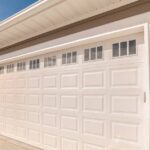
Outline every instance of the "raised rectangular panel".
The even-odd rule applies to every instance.
[[[76,74],[64,74],[66,75],[62,75],[61,78],[61,87],[64,88],[77,88],[78,84],[78,75]]]
[[[31,141],[38,143],[40,142],[40,132],[38,130],[30,129],[29,128],[28,135],[28,139]]]
[[[25,95],[16,95],[15,98],[16,104],[25,104]]]
[[[61,96],[61,108],[64,109],[77,109],[77,104],[78,104],[77,100],[77,96]]]
[[[105,148],[100,146],[88,144],[84,144],[84,149],[82,150],[105,150]]]
[[[5,96],[5,101],[7,104],[11,104],[15,103],[15,98],[13,94],[9,94]]]
[[[1,80],[0,81],[0,89],[3,89],[5,86],[5,82]]]
[[[137,142],[138,138],[138,125],[132,124],[128,123],[130,124],[124,123],[119,123],[115,122],[113,123],[112,124],[112,138],[117,139],[134,142]]]
[[[138,97],[134,96],[112,96],[112,112],[117,113],[138,113]]]
[[[46,107],[52,107],[52,108],[56,107],[56,96],[54,95],[44,95],[43,98],[43,106]]]
[[[40,121],[40,114],[37,112],[28,112],[28,120],[31,122],[35,123],[39,123]]]
[[[15,118],[15,113],[14,109],[7,108],[6,110],[5,108],[5,116],[11,118]]]
[[[15,111],[16,113],[16,118],[19,120],[26,120],[26,112],[22,110],[17,110]]]
[[[29,86],[28,84],[29,88],[39,88],[40,86],[40,79],[38,78],[30,78],[29,81]]]
[[[78,127],[78,122],[77,118],[73,117],[72,117],[65,116],[61,117],[61,128],[64,129],[75,131],[77,131]]]
[[[30,105],[35,105],[36,106],[40,104],[39,97],[39,95],[29,95],[27,98],[27,103]]]
[[[18,136],[22,138],[26,138],[26,129],[23,127],[17,126],[16,128],[17,136]]]
[[[119,70],[112,70],[111,79],[112,77],[112,86],[116,87],[117,86],[126,86],[128,87],[133,86],[137,86],[138,84],[138,70],[136,69],[119,69],[121,70],[117,69]]]
[[[104,72],[87,72],[83,73],[83,87],[88,88],[90,87],[93,88],[91,87],[96,88],[100,88],[104,87],[104,79],[105,81],[104,76]]]
[[[6,86],[5,84],[6,88],[12,88],[15,87],[13,86],[17,84],[14,84],[13,85],[13,80],[7,80],[6,82]]]
[[[83,130],[84,134],[87,134],[100,136],[104,136],[104,121],[98,120],[88,119],[84,119],[83,122]]]
[[[51,135],[47,133],[44,133],[43,137],[43,141],[44,145],[49,146],[55,148],[57,147],[57,136]]]
[[[24,79],[18,79],[16,83],[16,87],[19,88],[25,88],[26,86],[26,80]]]
[[[16,133],[16,127],[12,124],[6,124],[6,131],[8,134],[15,135]]]
[[[44,77],[43,80],[43,87],[46,88],[56,88],[56,77],[54,76],[50,76],[52,77]]]
[[[104,97],[102,96],[92,96],[88,95],[90,96],[83,96],[83,109],[84,111],[99,112],[103,112],[104,110]]]
[[[62,138],[62,149],[65,150],[78,150],[78,142],[74,140],[66,138]]]
[[[52,127],[56,127],[56,122],[57,116],[55,115],[50,114],[46,113],[44,114],[43,115],[43,125],[46,125]]]

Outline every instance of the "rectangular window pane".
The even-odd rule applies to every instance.
[[[96,58],[96,48],[91,48],[91,60],[95,60]]]
[[[136,54],[136,40],[132,40],[130,41],[129,42],[129,55]]]
[[[89,49],[85,49],[84,52],[84,60],[87,61],[89,60]]]
[[[68,64],[71,63],[71,53],[67,53],[67,62]]]
[[[119,43],[115,43],[114,45],[113,43],[113,55],[112,53],[113,57],[118,57],[119,55]]]
[[[48,65],[48,58],[44,58],[44,67],[47,67]]]
[[[36,68],[40,68],[40,61],[41,60],[37,59],[36,64]]]
[[[32,61],[30,61],[30,69],[34,68],[32,66]]]
[[[26,70],[26,64],[27,63],[23,62],[23,70]]]
[[[66,64],[66,54],[62,54],[62,64]]]
[[[72,63],[76,63],[77,61],[77,52],[72,52]]]
[[[13,72],[14,70],[14,64],[11,64],[11,68],[10,72]]]
[[[120,45],[120,55],[122,56],[127,55],[127,42],[121,42]]]
[[[0,66],[0,74],[3,74],[4,72],[4,66]]]
[[[33,69],[37,68],[36,67],[36,60],[33,60],[32,64],[33,62]]]
[[[52,61],[51,57],[48,57],[48,66],[51,66],[52,65]]]
[[[53,56],[52,63],[53,66],[57,65],[56,64],[56,56]]]
[[[102,46],[98,46],[100,47],[97,47],[97,59],[102,59],[103,55],[102,57]]]

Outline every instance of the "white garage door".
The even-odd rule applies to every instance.
[[[49,68],[42,68],[44,55],[40,57],[41,61],[41,69],[33,70],[27,70],[22,72],[6,73],[0,76],[0,103],[0,126],[2,134],[12,137],[37,146],[43,147],[48,150],[145,150],[146,141],[145,134],[146,130],[143,116],[144,110],[143,72],[143,60],[142,37],[136,38],[137,48],[137,53],[133,56],[128,56],[130,51],[122,57],[117,56],[117,51],[114,55],[117,57],[112,59],[112,45],[113,41],[107,41],[99,44],[103,46],[103,56],[101,60],[101,52],[94,56],[94,50],[89,49],[90,58],[91,60],[84,61],[84,49],[95,46],[78,47],[72,50],[77,51],[78,57],[76,64],[72,64],[62,65],[62,54],[65,54],[65,51],[56,53],[57,59],[57,65]],[[88,58],[88,49],[85,54]],[[68,54],[68,61],[69,63],[70,54]],[[93,60],[96,56],[99,59]],[[122,55],[120,51],[118,55]],[[27,64],[26,68],[30,68]],[[116,39],[119,41],[122,39]],[[131,37],[126,37],[127,39]]]

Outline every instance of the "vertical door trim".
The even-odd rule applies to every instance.
[[[146,130],[145,139],[145,143],[146,149],[144,150],[150,150],[150,125],[149,127],[150,123],[150,108],[149,110],[150,106],[150,101],[149,103],[150,99],[150,51],[149,53],[150,47],[150,34],[149,30],[150,28],[149,23],[145,23],[144,28],[144,49],[143,49],[145,53],[144,54],[144,75],[143,77],[144,85],[143,89],[145,93],[146,92],[145,98],[147,99],[146,103],[144,103],[144,117],[143,115],[144,121],[144,125]]]

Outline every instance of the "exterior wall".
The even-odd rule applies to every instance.
[[[148,12],[146,13],[131,17],[118,21],[117,21],[107,24],[97,27],[84,31],[70,35],[62,37],[62,38],[55,39],[48,42],[46,42],[25,48],[18,50],[20,51],[13,52],[6,54],[0,56],[0,60],[6,59],[12,57],[22,54],[30,53],[36,51],[46,48],[53,47],[53,46],[69,42],[80,39],[95,35],[100,34],[101,34],[117,30],[124,28],[130,27],[133,26],[145,23],[150,23],[150,17],[149,19],[150,13],[150,12]]]

